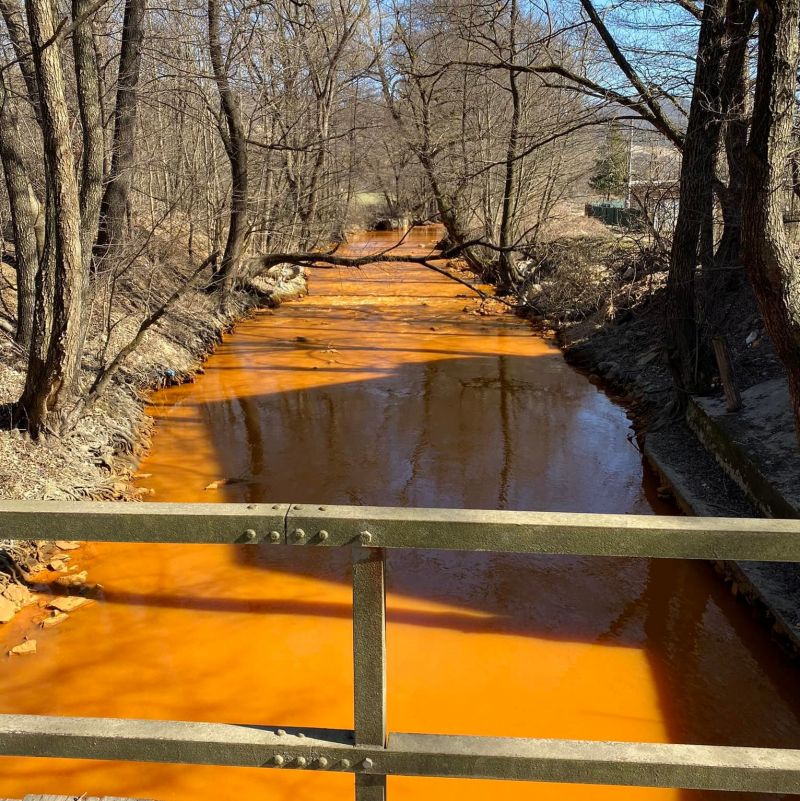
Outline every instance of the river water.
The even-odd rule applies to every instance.
[[[479,315],[467,290],[421,267],[383,263],[368,268],[313,271],[309,297],[273,312],[265,311],[238,326],[209,361],[199,382],[158,392],[151,407],[158,428],[140,480],[157,501],[270,501],[669,514],[633,443],[625,409],[564,363],[560,353],[512,315]],[[389,552],[388,723],[393,731],[800,747],[798,675],[704,563],[430,552]],[[155,718],[351,728],[352,718],[349,553],[273,547],[91,545],[77,558],[104,587],[99,600],[56,629],[37,632],[39,654],[0,661],[0,712]],[[352,776],[308,772],[0,758],[0,796],[46,793],[134,796],[172,801],[268,800],[352,799]],[[527,799],[697,801],[731,795],[680,791],[391,778],[391,801]],[[400,252],[425,252],[439,231],[417,230]],[[391,245],[393,234],[369,234],[352,245],[355,252]],[[19,640],[24,620],[0,631],[2,650]]]

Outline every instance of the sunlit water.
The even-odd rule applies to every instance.
[[[315,270],[308,298],[241,323],[210,360],[199,382],[159,392],[152,400],[157,430],[142,482],[158,501],[269,501],[667,514],[632,442],[626,412],[513,315],[479,316],[465,289],[421,267],[384,264],[362,269]],[[796,673],[705,564],[624,559],[557,558],[469,553],[393,552],[389,553],[389,727],[394,731],[684,742],[800,747]],[[0,662],[0,711],[336,727],[352,727],[349,553],[278,547],[88,545],[78,559],[103,586],[102,599],[54,630],[38,631],[39,655]],[[132,796],[177,801],[350,799],[353,777],[315,772],[123,764],[0,758],[0,796],[20,797],[29,792]],[[523,799],[711,799],[715,794],[660,790],[390,778],[390,799],[412,801]],[[439,232],[417,231],[403,246],[407,252],[423,253]],[[3,650],[19,641],[26,620],[0,630]],[[362,237],[359,249],[389,245],[393,234]],[[219,479],[234,480],[216,491],[203,488]]]

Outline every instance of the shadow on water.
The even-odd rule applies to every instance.
[[[223,489],[224,501],[326,503],[617,512],[623,503],[630,511],[670,513],[656,495],[653,478],[630,467],[640,459],[607,415],[620,413],[589,382],[577,382],[557,359],[499,355],[441,359],[379,369],[380,375],[305,389],[239,395],[192,408],[190,420],[201,418],[215,445],[219,472],[241,480]],[[471,553],[389,552],[390,626],[444,629],[470,635],[494,634],[643,650],[670,742],[800,747],[800,699],[794,677],[759,626],[746,617],[707,565],[674,561],[513,556]],[[121,594],[106,590],[106,602],[181,607],[209,611],[235,610],[274,615],[350,618],[350,606],[299,599],[238,600]],[[236,550],[242,563],[275,573],[300,574],[320,581],[349,583],[349,554],[342,552],[262,548]],[[527,736],[564,736],[552,722],[531,720]],[[420,598],[447,607],[449,611],[402,609],[403,598]],[[769,687],[767,695],[781,704],[781,712],[765,709],[752,681]],[[612,692],[617,677],[599,678],[595,693]],[[684,792],[685,799],[733,797],[729,794]],[[730,625],[734,637],[726,641],[718,633]],[[636,713],[621,707],[616,713],[622,719]],[[483,666],[477,661],[468,668],[479,673]]]

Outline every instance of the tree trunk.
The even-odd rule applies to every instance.
[[[727,286],[730,282],[730,277],[737,275],[729,269],[741,263],[741,227],[740,212],[744,188],[744,160],[747,142],[748,122],[746,110],[748,89],[748,46],[755,10],[755,0],[729,0],[727,14],[728,55],[722,77],[722,112],[725,120],[724,141],[729,178],[727,188],[717,184],[718,194],[723,220],[723,231],[715,256],[716,277],[706,285],[706,294],[712,303],[720,285]],[[725,271],[725,278],[718,280],[720,271]]]
[[[521,101],[518,83],[518,73],[514,68],[508,71],[512,108],[512,115],[506,154],[505,173],[499,239],[500,252],[499,267],[500,291],[512,292],[517,282],[517,278],[512,255],[510,251],[516,178],[517,145],[518,145],[521,110]],[[516,42],[515,37],[518,13],[516,0],[511,0],[510,15],[510,61],[513,65],[516,58]]]
[[[15,339],[26,350],[30,348],[33,332],[36,277],[40,255],[44,249],[44,218],[42,209],[31,184],[22,153],[16,106],[11,96],[5,89],[2,76],[0,76],[0,152],[9,202],[15,247],[17,290],[17,326]]]
[[[745,163],[745,199],[742,209],[742,238],[747,269],[767,331],[786,370],[795,418],[797,434],[800,440],[800,272],[783,220],[789,182],[789,159],[791,152],[793,119],[796,106],[796,71],[798,64],[798,25],[800,21],[800,0],[758,0],[759,54],[752,122]]]
[[[96,250],[99,255],[103,256],[126,239],[128,226],[128,213],[131,179],[135,157],[135,141],[138,107],[137,87],[139,82],[146,7],[146,0],[126,0],[116,95],[115,120],[111,168],[101,205],[99,232]],[[92,92],[90,77],[84,74],[88,93]]]
[[[716,160],[721,130],[719,75],[723,65],[725,24],[724,0],[708,0],[704,6],[699,38],[694,88],[684,145],[680,179],[679,211],[674,234],[667,287],[666,332],[668,359],[680,401],[685,401],[685,394],[706,391],[712,374],[710,344],[702,342],[699,333],[695,277],[698,259],[707,270],[713,266],[712,238],[708,234],[713,205],[713,190]]]
[[[40,115],[36,72],[28,35],[26,29],[23,10],[19,5],[18,0],[0,0],[0,13],[4,19],[11,43],[24,80],[29,100],[34,110],[37,120],[40,120]]]
[[[220,36],[220,9],[218,0],[208,0],[207,8],[210,58],[227,130],[220,130],[231,170],[231,199],[228,234],[222,261],[214,279],[221,292],[223,306],[235,283],[237,269],[247,236],[248,219],[248,167],[246,141],[238,99],[229,82],[223,57]]]
[[[18,405],[34,438],[46,430],[62,430],[72,409],[80,364],[82,336],[82,304],[84,288],[79,200],[71,142],[71,129],[65,90],[65,83],[59,47],[50,43],[55,33],[51,0],[28,0],[26,6],[40,102],[49,202],[53,213],[48,215],[48,237],[53,240],[53,258],[44,257],[37,278],[37,297],[34,335],[24,390]]]
[[[92,255],[92,248],[97,237],[103,190],[104,158],[104,138],[99,75],[92,17],[84,17],[92,6],[92,0],[72,0],[72,15],[74,20],[82,20],[75,29],[72,37],[78,101],[83,137],[80,192],[81,244],[84,269],[88,271]]]

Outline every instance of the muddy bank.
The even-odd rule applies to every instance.
[[[103,397],[68,436],[43,438],[36,443],[16,428],[0,430],[0,497],[12,499],[73,500],[136,500],[147,494],[132,487],[137,466],[150,441],[152,419],[144,412],[150,392],[169,386],[193,381],[203,370],[203,362],[234,324],[259,307],[274,307],[306,292],[305,273],[297,267],[276,267],[251,280],[234,295],[225,313],[221,313],[217,299],[201,289],[190,290],[148,334],[140,348],[130,355]],[[132,338],[141,320],[161,298],[169,297],[192,274],[193,265],[186,263],[183,268],[165,265],[158,275],[146,272],[126,275],[108,301],[113,307],[91,317],[83,366],[84,381],[89,384],[97,368],[99,353],[113,352]],[[70,558],[41,543],[23,543],[0,539],[0,623],[7,623],[16,611],[36,601],[36,591],[56,590],[81,593],[91,584]],[[24,380],[23,355],[9,337],[0,339],[0,407],[11,403],[20,395]],[[12,309],[14,299],[5,294],[2,300]]]

